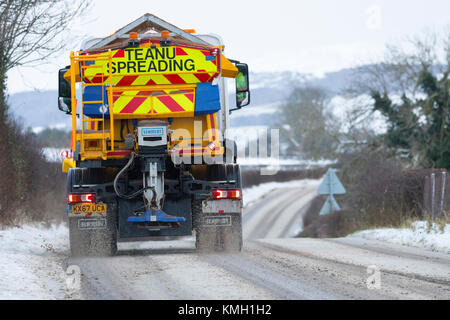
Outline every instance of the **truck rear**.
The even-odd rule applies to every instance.
[[[118,241],[156,240],[195,235],[197,248],[201,250],[228,251],[240,251],[242,247],[242,190],[240,169],[236,162],[237,153],[235,141],[223,139],[229,119],[228,95],[225,78],[236,78],[236,103],[237,109],[249,104],[250,100],[247,65],[228,59],[223,55],[224,47],[219,37],[212,35],[196,35],[193,30],[182,30],[150,14],[146,14],[107,38],[92,40],[80,51],[71,53],[69,66],[59,71],[59,108],[72,116],[72,134],[71,149],[63,163],[63,171],[67,173],[68,211],[71,250],[73,255],[115,255]]]

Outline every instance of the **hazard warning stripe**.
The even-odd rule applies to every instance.
[[[118,99],[119,99],[123,92],[114,92],[113,97],[113,102],[114,104],[117,100]]]
[[[186,97],[192,102],[194,102],[194,94],[192,93],[188,94],[185,94]]]
[[[119,49],[114,55],[113,58],[124,58],[125,55],[123,54],[125,53],[123,49]]]
[[[162,96],[156,98],[161,101],[171,112],[176,112],[185,111],[185,109],[184,109],[170,96]]]
[[[172,89],[170,90],[142,91],[132,90],[118,92],[114,92],[113,97],[113,107],[114,113],[127,114],[161,114],[183,112],[194,112],[195,107],[194,103],[195,99],[195,94],[193,89],[176,90]]]
[[[125,76],[121,79],[120,80],[116,85],[117,86],[129,86],[133,84],[134,82],[139,76],[132,75],[134,76]]]
[[[201,73],[195,73],[194,76],[197,77],[198,80],[203,83],[210,82],[211,76],[209,74]]]
[[[133,113],[148,99],[145,97],[135,97],[131,99],[131,101],[119,112],[122,113]]]
[[[186,51],[179,47],[176,47],[176,54],[177,56],[181,56],[188,55],[186,52]]]
[[[187,74],[172,74],[150,75],[143,75],[117,76],[113,76],[113,85],[116,86],[145,85],[152,85],[175,84],[186,84],[205,83],[212,82],[214,78],[218,76],[218,73],[205,73],[197,72],[199,73]],[[109,81],[109,77],[105,76],[101,74],[97,73],[94,77],[85,77],[84,80],[86,83],[95,84],[93,83],[101,84]]]
[[[168,74],[163,76],[167,79],[168,79],[171,84],[186,84],[186,81],[181,78],[180,75],[176,74]]]

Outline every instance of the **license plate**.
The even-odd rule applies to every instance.
[[[209,217],[205,217],[203,223],[206,226],[231,226],[232,224],[232,217],[230,216],[207,216]]]
[[[203,213],[210,214],[216,214],[223,213],[227,214],[234,213],[240,213],[242,210],[242,202],[243,201],[239,200],[223,199],[225,200],[207,200],[203,201],[202,205],[202,209]]]
[[[77,204],[75,205],[69,205],[69,216],[79,216],[89,214],[89,215],[96,214],[105,214],[107,211],[107,205],[105,204]]]
[[[106,219],[88,219],[84,220],[80,220],[78,221],[78,225],[79,229],[89,230],[96,229],[105,229],[106,227]]]

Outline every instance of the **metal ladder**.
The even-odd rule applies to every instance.
[[[82,161],[89,153],[89,158],[100,158],[106,161],[108,152],[112,152],[115,150],[114,139],[114,123],[113,100],[113,90],[106,90],[106,87],[113,88],[112,75],[112,55],[110,50],[105,53],[89,55],[81,55],[71,52],[71,78],[72,100],[72,106],[73,146],[76,146],[76,141],[80,141],[80,155]],[[98,101],[84,101],[81,93],[81,111],[80,115],[81,121],[81,130],[77,130],[77,123],[76,119],[77,113],[76,86],[75,72],[76,64],[80,64],[80,74],[81,78],[86,69],[103,69],[102,66],[93,65],[82,63],[88,61],[103,61],[109,61],[109,66],[108,75],[102,74],[102,84],[81,82],[81,90],[86,87],[93,86],[101,86],[102,94],[102,99]],[[102,118],[89,118],[84,115],[84,104],[101,104]],[[101,150],[89,150],[86,144],[93,141],[100,141]],[[105,116],[106,108],[108,108],[109,114],[110,126],[110,130],[105,130]],[[84,129],[86,123],[90,124],[94,123],[95,130]],[[109,99],[105,99],[105,93],[106,91]],[[106,77],[110,81],[104,81]],[[108,148],[108,141],[111,143]],[[108,101],[111,103],[104,103]]]

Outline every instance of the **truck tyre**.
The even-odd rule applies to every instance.
[[[232,215],[232,225],[229,227],[225,227],[203,226],[202,223],[204,216],[202,209],[202,201],[197,201],[193,201],[192,207],[194,220],[194,226],[196,234],[196,249],[202,252],[241,252],[243,243],[242,234],[241,214]]]
[[[112,256],[116,254],[117,250],[117,204],[113,202],[106,203],[108,207],[108,212],[106,216],[106,228],[93,230],[79,230],[79,220],[90,218],[69,218],[69,236],[71,252],[72,256]],[[110,179],[110,175],[105,169],[99,168],[76,168],[69,170],[67,180],[67,192],[70,193],[74,191],[73,185],[82,185],[99,184],[104,183]]]

